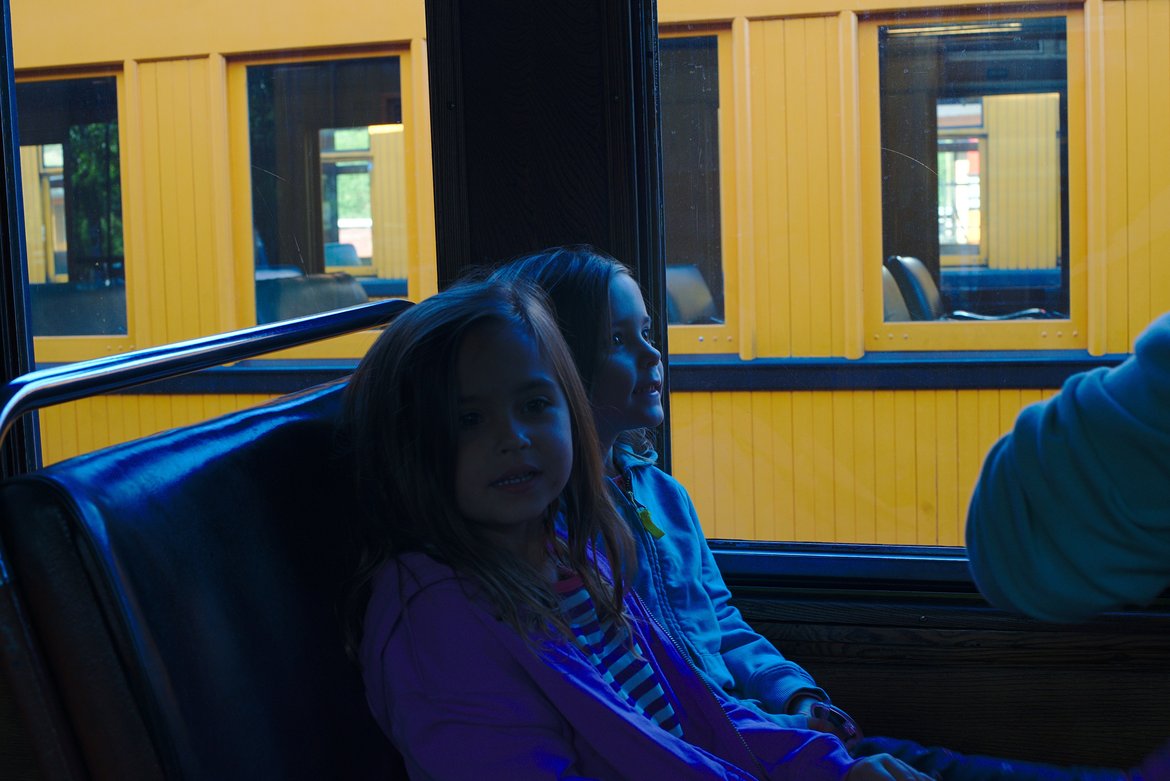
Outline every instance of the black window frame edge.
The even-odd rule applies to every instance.
[[[3,380],[7,382],[30,371],[33,365],[33,346],[31,330],[28,279],[25,257],[23,207],[19,156],[11,27],[12,19],[9,0],[0,0],[0,13],[3,19],[3,45],[0,49],[0,64],[4,72],[0,85],[0,164],[4,180],[0,225],[4,272],[0,277],[0,340],[2,344]],[[37,469],[40,462],[37,416],[33,413],[16,422],[0,453],[0,474],[7,477]]]
[[[670,387],[672,391],[774,391],[1042,389],[1058,388],[1072,375],[1095,369],[1114,367],[1128,358],[1128,354],[1091,355],[1083,350],[1032,351],[912,352],[890,352],[870,354],[858,359],[832,358],[771,358],[743,360],[733,355],[672,355]]]

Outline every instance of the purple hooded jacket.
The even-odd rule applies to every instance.
[[[844,779],[855,762],[836,737],[812,731],[784,729],[731,702],[718,699],[679,655],[635,597],[626,601],[636,631],[684,728],[684,739],[675,738],[619,697],[596,669],[572,644],[544,640],[529,642],[495,616],[484,600],[475,596],[475,586],[423,553],[410,553],[386,564],[375,577],[366,619],[361,655],[367,700],[379,725],[403,754],[412,779],[678,779],[782,779],[824,781]]]

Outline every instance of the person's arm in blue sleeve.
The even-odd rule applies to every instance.
[[[829,701],[829,696],[800,665],[785,658],[775,646],[751,627],[731,601],[731,596],[704,535],[693,503],[682,487],[691,526],[700,543],[703,585],[712,602],[720,631],[720,654],[740,689],[738,693],[742,696],[760,701],[769,712],[779,714],[796,713],[802,699]]]
[[[970,504],[966,534],[972,572],[980,591],[995,605],[1047,621],[1076,621],[1109,609],[1151,601],[1170,583],[1170,315],[1163,315],[1137,341],[1135,355],[1116,368],[1095,370],[1071,377],[1057,396],[1022,410],[1015,425],[989,452]]]

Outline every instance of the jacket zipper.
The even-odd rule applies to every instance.
[[[761,774],[750,773],[753,777],[760,781],[767,778],[767,772],[762,763],[748,745],[746,740],[732,719],[723,709],[721,704],[710,683],[698,670],[694,662],[688,654],[684,652],[680,645],[671,633],[667,631],[645,604],[640,595],[634,590],[629,591],[649,619],[669,641],[677,653],[687,664],[696,677],[701,681],[715,703],[718,710],[722,714],[749,756],[753,759]]]
[[[711,698],[715,701],[716,710],[723,714],[723,718],[727,720],[728,725],[735,734],[743,748],[755,763],[759,770],[759,774],[751,772],[751,776],[758,780],[764,780],[768,775],[768,771],[753,751],[744,738],[742,733],[731,718],[726,711],[723,710],[723,706],[710,683],[702,674],[699,670],[693,658],[682,649],[682,645],[667,630],[658,619],[646,605],[642,600],[642,596],[635,589],[628,590],[634,597],[642,611],[654,624],[674,648],[675,654],[680,656],[694,674],[696,678],[700,679]],[[633,477],[629,478],[629,492],[619,490],[619,492],[628,505],[632,505],[635,513],[639,506],[633,496]],[[639,532],[648,536],[650,532],[643,526]],[[618,489],[622,488],[619,484]]]

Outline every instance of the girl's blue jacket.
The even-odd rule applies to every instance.
[[[829,702],[829,697],[803,668],[785,658],[769,641],[753,630],[730,602],[731,597],[705,538],[693,503],[683,485],[654,465],[658,457],[651,451],[637,455],[620,442],[615,449],[615,467],[628,479],[631,490],[627,495],[614,481],[615,502],[631,526],[637,543],[638,567],[635,588],[651,612],[684,649],[706,680],[760,715],[792,727],[799,723],[784,716],[794,695],[808,694]]]

